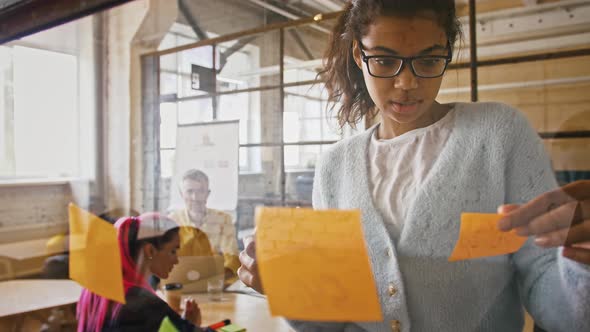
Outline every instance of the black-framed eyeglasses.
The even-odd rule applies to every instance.
[[[425,78],[434,78],[442,76],[452,59],[450,44],[447,43],[448,55],[421,55],[413,57],[404,57],[392,55],[381,55],[367,56],[364,51],[362,43],[358,42],[360,48],[362,61],[366,63],[369,74],[374,77],[381,78],[392,78],[400,74],[406,63],[410,63],[410,68],[412,72],[416,77]]]

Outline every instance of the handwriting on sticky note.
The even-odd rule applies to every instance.
[[[265,208],[257,208],[256,215],[257,232],[256,237],[256,252],[262,283],[268,298],[271,314],[292,319],[318,321],[382,321],[382,316],[375,283],[371,269],[360,221],[360,210],[320,210],[285,208]]]
[[[448,260],[453,261],[506,254],[515,252],[520,249],[528,238],[519,236],[513,231],[507,232],[503,232],[497,229],[497,222],[503,217],[498,214],[462,213],[459,238],[451,255]]]

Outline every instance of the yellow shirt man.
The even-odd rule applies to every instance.
[[[169,216],[180,225],[195,227],[203,233],[207,237],[214,254],[220,253],[224,255],[224,264],[226,272],[226,278],[236,277],[240,263],[238,257],[237,241],[235,227],[232,222],[231,216],[224,212],[207,208],[207,201],[211,192],[209,188],[209,180],[207,175],[202,171],[195,169],[189,169],[183,175],[180,185],[180,194],[185,204],[185,208],[174,212]],[[188,249],[183,248],[181,243],[181,253],[187,255],[202,255],[200,248]],[[192,246],[195,247],[198,241],[202,247],[204,242],[202,234],[195,233]],[[181,231],[181,242],[183,234]]]
[[[174,212],[169,216],[182,226],[196,227],[194,234],[195,238],[190,248],[182,244],[183,233],[187,231],[185,227],[181,227],[181,246],[179,252],[179,256],[194,255],[205,255],[206,250],[202,249],[209,243],[214,253],[222,253],[224,256],[224,265],[226,269],[231,270],[235,276],[240,265],[235,230],[235,226],[233,225],[231,216],[225,212],[207,208],[207,212],[201,224],[197,225],[190,220],[187,209],[182,209]]]
[[[172,217],[181,226],[179,230],[180,242],[180,247],[177,251],[177,256],[211,256],[215,254],[209,240],[208,236],[201,230],[191,225],[182,224],[176,219]]]

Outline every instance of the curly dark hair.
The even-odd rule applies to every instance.
[[[353,57],[353,41],[361,39],[368,31],[368,27],[379,16],[391,16],[412,17],[429,10],[434,13],[441,27],[445,30],[451,48],[461,33],[461,25],[456,15],[454,0],[351,0],[345,7],[343,13],[339,18],[336,25],[333,29],[328,48],[324,57],[324,68],[318,75],[324,79],[329,96],[332,112],[338,103],[342,103],[337,112],[338,123],[341,128],[348,124],[354,127],[363,117],[374,118],[378,113],[366,87],[362,72],[357,66]]]

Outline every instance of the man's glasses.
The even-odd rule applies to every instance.
[[[391,55],[384,55],[366,56],[361,42],[359,40],[359,44],[362,60],[367,66],[369,74],[374,77],[381,78],[391,78],[397,76],[403,69],[405,64],[409,63],[412,73],[416,76],[422,78],[434,78],[442,76],[452,58],[451,49],[447,43],[448,55],[423,55],[412,57],[403,57]]]

